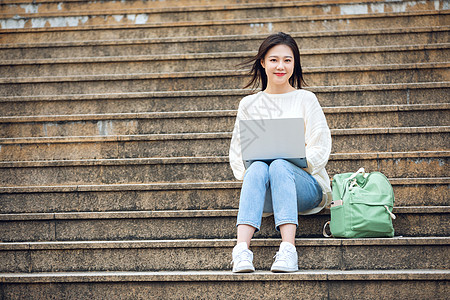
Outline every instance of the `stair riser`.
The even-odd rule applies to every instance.
[[[164,1],[152,1],[149,3],[145,1],[95,2],[77,2],[63,1],[33,4],[26,5],[26,6],[11,4],[2,5],[3,13],[24,16],[29,16],[34,13],[57,13],[63,15],[74,11],[79,12],[83,12],[87,15],[91,12],[104,12],[122,10],[132,10],[137,12],[148,9],[165,9],[169,7],[181,8],[184,7],[196,7],[203,6],[207,7],[216,6],[219,10],[225,6],[238,7],[236,1],[187,1],[185,0],[181,1],[168,0]],[[443,9],[444,1],[438,1],[436,6],[435,2],[404,1],[404,3],[375,1],[353,5],[351,1],[335,1],[335,3],[328,1],[320,4],[312,5],[311,4],[285,9],[281,16],[294,10],[297,14],[303,15],[344,14],[367,13],[378,13],[394,11],[403,12],[403,11],[432,10]],[[223,19],[231,16],[243,18],[248,17],[250,13],[257,14],[261,9],[264,13],[261,17],[267,17],[267,9],[262,8],[258,9],[251,8],[243,11],[226,10],[213,13],[213,19]],[[194,21],[204,16],[199,12],[179,12],[151,14],[153,20],[167,21],[170,16],[173,20],[185,19],[195,15]],[[260,0],[247,0],[243,1],[239,1],[238,4],[258,4],[262,3]],[[272,8],[269,12],[275,14],[281,8]],[[275,3],[278,1],[269,0],[263,3]]]
[[[26,14],[27,10],[36,11],[40,13],[58,12],[89,11],[105,11],[123,9],[142,9],[146,8],[159,9],[170,7],[180,7],[229,5],[236,4],[236,1],[220,0],[181,0],[151,1],[149,5],[148,1],[137,0],[132,1],[105,1],[101,2],[93,1],[51,1],[35,4],[31,4],[24,7],[17,5],[15,1],[8,1],[12,4],[6,4],[3,6],[7,12],[17,14]],[[239,3],[245,4],[250,3],[261,3],[260,0],[240,0]],[[274,0],[266,0],[270,3],[277,2]],[[17,3],[23,3],[23,1],[17,1]]]
[[[94,192],[81,191],[75,192],[57,192],[0,194],[1,213],[39,213],[89,211],[101,212],[106,211],[142,211],[165,210],[237,209],[239,205],[240,188],[217,189],[194,189],[150,191],[134,190],[129,191],[123,190],[116,191]],[[448,206],[448,184],[433,184],[404,185],[393,185],[396,206]]]
[[[49,167],[7,168],[3,168],[0,186],[20,186],[53,185],[99,184],[140,183],[187,181],[225,181],[235,179],[227,162],[220,163],[211,163],[152,165],[96,166],[71,166]],[[333,160],[328,163],[327,170],[329,174],[349,172],[364,167],[369,171],[379,170],[389,177],[396,178],[402,178],[443,177],[448,176],[447,157],[437,158],[380,159],[364,160],[355,159],[349,160]]]
[[[98,44],[100,45],[66,46],[59,45],[55,47],[0,49],[0,60],[52,58],[83,57],[138,55],[150,55],[173,54],[228,52],[232,49],[236,49],[240,51],[256,51],[265,38],[250,38],[243,40],[233,40],[229,37],[223,37],[222,40],[216,39],[195,41],[188,41],[182,42],[178,41],[157,43],[146,43],[143,41],[135,41],[125,45],[116,44],[110,45]],[[421,45],[439,43],[446,43],[450,42],[450,36],[447,31],[433,31],[435,32],[389,33],[355,35],[351,35],[309,36],[297,37],[295,38],[300,48],[301,55],[303,65],[307,66],[306,61],[307,56],[303,54],[304,49],[340,48],[357,47],[366,46],[364,47],[394,45]]]
[[[187,133],[232,132],[236,116],[222,117],[216,117],[157,119],[150,118],[146,119],[111,120],[91,121],[67,121],[28,123],[0,123],[0,138],[37,137],[72,136],[124,135],[151,134]],[[350,128],[412,127],[417,126],[450,126],[449,109],[436,110],[383,112],[363,113],[330,113],[326,114],[328,124],[331,129]]]
[[[0,252],[3,262],[20,262],[21,263],[2,266],[1,272],[66,272],[89,271],[166,271],[215,270],[230,270],[230,264],[232,247],[208,248],[192,247],[194,248],[149,248],[127,249],[82,249],[54,250],[6,251]],[[373,270],[394,269],[429,269],[433,268],[447,269],[446,260],[446,255],[440,246],[411,245],[407,246],[309,246],[298,244],[297,249],[299,256],[299,268],[312,270],[316,269]],[[251,248],[254,253],[254,265],[257,270],[269,270],[278,247],[259,247],[255,246]],[[158,256],[162,259],[152,259]],[[328,259],[323,259],[324,255]]]
[[[178,97],[151,97],[139,99],[133,97],[116,100],[112,99],[89,100],[78,100],[69,97],[68,100],[46,101],[31,101],[27,102],[15,101],[1,102],[0,107],[0,115],[5,116],[49,115],[70,114],[115,113],[128,113],[154,111],[193,111],[237,109],[239,101],[246,95],[244,91],[241,95],[208,96]],[[342,106],[377,105],[396,104],[400,105],[409,104],[428,104],[446,101],[450,90],[446,88],[435,88],[368,91],[341,91],[325,92],[320,90],[315,92],[322,106]]]
[[[206,77],[177,77],[141,78],[147,75],[137,75],[129,79],[114,79],[83,81],[79,81],[51,82],[0,83],[0,96],[25,96],[75,94],[118,93],[130,92],[179,91],[194,90],[240,89],[248,82],[249,78],[244,75],[235,75],[231,73],[218,76],[212,74]],[[382,70],[326,72],[305,72],[304,76],[308,86],[327,86],[350,85],[429,82],[447,81],[448,73],[445,68],[416,69],[394,70],[396,69]]]
[[[184,239],[231,239],[236,238],[236,216],[221,217],[177,218],[119,219],[64,220],[6,221],[0,222],[0,227],[2,231],[2,241],[7,242],[34,241],[89,241],[106,240],[110,241],[125,240],[161,240]],[[448,236],[450,231],[447,225],[450,220],[450,214],[402,214],[396,213],[397,218],[394,222],[395,235],[400,236]],[[322,229],[324,224],[330,220],[330,215],[317,215],[313,216],[299,216],[299,229],[296,237],[322,237]],[[263,219],[260,231],[253,236],[256,238],[280,238],[280,233],[275,230],[273,217],[267,217]],[[393,268],[381,262],[387,269]]]
[[[269,34],[281,31],[286,32],[311,31],[338,30],[348,30],[366,28],[403,28],[412,27],[443,26],[449,24],[450,17],[444,14],[440,15],[402,16],[367,18],[352,18],[320,20],[284,21],[278,21],[266,22],[255,19],[254,23],[248,22],[240,24],[220,24],[197,26],[179,26],[138,28],[122,29],[120,27],[112,29],[90,30],[60,31],[45,32],[47,31],[5,33],[0,39],[0,43],[35,43],[44,41],[48,42],[57,41],[79,41],[105,39],[136,39],[162,37],[208,36],[225,35]]]
[[[274,17],[306,16],[329,15],[346,15],[389,12],[395,11],[398,12],[428,10],[437,10],[433,2],[418,3],[417,1],[406,1],[406,3],[382,3],[372,4],[350,3],[326,5],[287,7],[254,7],[246,9],[232,10],[228,9],[222,10],[210,10],[194,11],[166,12],[152,13],[147,9],[155,7],[145,6],[138,10],[134,9],[134,13],[119,13],[109,12],[105,7],[98,11],[94,11],[96,15],[92,15],[93,8],[80,12],[75,16],[65,16],[61,11],[57,11],[57,16],[32,16],[22,13],[13,18],[3,19],[3,28],[36,28],[49,27],[72,26],[74,22],[79,26],[148,24],[162,22],[183,22],[187,21],[192,22],[215,20],[256,19],[266,18],[267,16]],[[116,10],[125,9],[118,5],[114,9]],[[97,15],[100,12],[106,13],[103,15]],[[38,6],[33,6],[40,12]],[[442,1],[440,1],[439,6],[442,7]],[[8,20],[9,24],[5,24]]]
[[[68,64],[49,64],[27,65],[5,66],[0,66],[0,77],[28,77],[51,76],[91,75],[106,74],[122,74],[125,69],[128,74],[148,73],[175,72],[208,71],[215,70],[233,70],[242,62],[251,57],[243,57],[234,58],[201,58],[190,60],[169,60],[126,62],[112,62],[104,63],[88,62]],[[400,64],[420,62],[446,62],[450,55],[450,51],[445,49],[433,50],[426,50],[394,52],[364,53],[327,54],[319,55],[303,55],[301,59],[303,66],[319,67],[324,66],[366,65],[371,64]]]
[[[155,281],[140,281],[136,282],[122,281],[102,282],[40,283],[26,284],[2,283],[1,287],[6,299],[19,299],[36,298],[44,300],[57,298],[62,299],[146,299],[151,295],[156,299],[166,299],[168,294],[173,299],[185,299],[187,294],[189,298],[202,299],[207,294],[209,298],[220,299],[225,297],[229,299],[295,299],[300,295],[306,299],[349,299],[357,297],[363,299],[390,299],[395,291],[395,296],[404,299],[442,299],[450,290],[448,281],[428,279],[416,280],[381,280],[371,281],[367,280],[349,281],[339,279],[335,281],[315,280],[280,280],[271,281],[267,280],[232,281],[197,281],[191,282],[177,281],[173,282]]]
[[[229,156],[230,139],[223,138],[215,139],[156,140],[131,141],[89,142],[50,143],[28,144],[5,144],[0,147],[0,161],[58,160],[91,159],[132,158],[165,157]],[[346,135],[333,135],[332,153],[396,152],[409,151],[427,151],[446,150],[448,133],[442,132],[440,133],[416,133],[390,134],[386,133],[376,134]]]

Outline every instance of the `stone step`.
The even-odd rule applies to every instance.
[[[123,240],[209,239],[220,238],[230,239],[236,237],[236,226],[237,208],[228,210],[200,210],[178,211],[142,211],[108,212],[45,213],[35,214],[0,214],[0,227],[2,231],[2,242],[41,241],[91,241],[104,240],[108,241]],[[449,236],[450,206],[422,206],[420,207],[394,207],[393,213],[398,217],[393,222],[396,236],[420,237],[427,236]],[[321,237],[324,224],[331,219],[329,212],[323,212],[317,215],[299,216],[299,229],[296,237]],[[275,230],[273,216],[263,218],[260,231],[254,234],[255,238],[280,238],[280,232]]]
[[[54,76],[7,78],[0,78],[0,97],[50,95],[70,94],[123,93],[162,91],[236,89],[242,87],[249,79],[247,70],[238,71],[234,70],[226,70],[224,71],[208,71],[160,73],[68,76]],[[322,85],[329,86],[369,84],[384,84],[430,82],[440,82],[448,80],[448,69],[450,63],[427,63],[347,66],[331,67],[313,67],[304,69],[305,82],[311,86]]]
[[[224,35],[270,34],[278,31],[295,32],[299,31],[350,30],[365,28],[391,28],[435,26],[448,26],[449,10],[437,11],[418,11],[394,13],[375,13],[359,15],[336,15],[281,17],[247,19],[202,21],[159,22],[140,25],[102,25],[46,28],[0,29],[0,43],[4,44],[19,43],[35,43],[45,41],[50,42],[98,40],[109,39],[137,39],[161,37],[174,37]]]
[[[348,15],[374,13],[415,11],[419,10],[444,10],[446,5],[444,0],[435,2],[401,1],[394,2],[390,1],[334,1],[308,2],[301,1],[258,3],[240,3],[236,1],[230,1],[226,6],[224,3],[196,2],[191,6],[187,7],[182,3],[167,3],[163,6],[156,5],[152,2],[148,3],[135,1],[131,4],[126,2],[113,3],[109,2],[95,3],[90,3],[83,5],[60,2],[57,7],[53,5],[46,5],[31,3],[27,5],[19,5],[4,4],[0,16],[0,22],[1,28],[33,28],[108,24],[106,25],[133,24],[143,24],[151,22],[216,20],[222,18],[228,19],[261,18],[268,15],[277,16],[334,15]]]
[[[154,112],[222,110],[230,110],[237,109],[239,101],[245,96],[252,93],[250,90],[212,90],[208,91],[202,90],[194,91],[161,92],[115,93],[67,95],[20,96],[0,97],[0,115],[5,116],[59,115],[63,112],[67,114],[141,113],[150,111]],[[435,104],[441,102],[449,103],[448,97],[450,82],[435,82],[430,83],[377,84],[369,85],[335,86],[331,87],[317,86],[319,87],[310,86],[306,88],[316,94],[322,106],[357,106],[384,105],[388,104],[401,106],[413,104]]]
[[[184,183],[174,182],[168,183],[81,185],[45,186],[0,187],[0,213],[12,214],[25,213],[84,212],[133,211],[189,210],[238,209],[241,182],[230,181],[228,182],[196,182]],[[440,178],[389,178],[394,190],[396,206],[448,206],[448,188],[450,184],[450,177]]]
[[[56,297],[62,299],[96,298],[121,299],[146,299],[149,295],[163,299],[170,295],[172,299],[194,298],[202,299],[207,295],[211,298],[220,299],[225,297],[231,299],[261,299],[265,298],[280,299],[295,299],[301,295],[306,299],[347,299],[351,298],[370,299],[390,299],[395,291],[395,296],[404,299],[446,299],[450,291],[449,284],[450,272],[446,270],[392,270],[305,270],[290,274],[279,274],[262,271],[250,274],[234,274],[228,271],[192,271],[182,272],[178,271],[154,272],[76,272],[28,274],[24,273],[0,274],[1,286],[6,299],[19,299],[37,297],[41,299],[52,299]]]
[[[327,5],[314,3],[296,2],[240,4],[235,4],[215,6],[195,6],[188,9],[184,6],[160,8],[156,9],[149,5],[139,8],[123,9],[119,6],[112,10],[108,10],[107,6],[97,9],[90,7],[85,10],[67,11],[39,12],[39,6],[28,5],[27,9],[32,13],[19,14],[7,11],[0,15],[0,28],[4,29],[27,28],[38,28],[102,26],[135,25],[174,22],[198,22],[216,20],[230,20],[266,18],[268,14],[272,17],[284,17],[330,15],[358,15],[389,12],[430,11],[438,11],[444,7],[444,0],[435,3],[431,2],[403,1],[404,3],[393,3],[389,1],[377,1],[373,3],[364,3],[349,1],[332,1]]]
[[[9,78],[18,77],[63,76],[95,75],[106,74],[114,74],[123,73],[124,69],[130,74],[140,74],[152,71],[156,73],[224,70],[232,70],[242,62],[255,56],[258,52],[220,52],[212,53],[151,55],[72,58],[55,58],[27,60],[6,60],[0,63],[0,76]],[[401,64],[443,62],[447,62],[450,52],[450,43],[438,44],[393,46],[352,48],[303,50],[301,59],[303,66],[321,67],[336,66],[378,64]]]
[[[13,161],[60,160],[97,159],[127,159],[134,158],[183,157],[228,156],[229,152],[231,133],[227,132],[217,133],[190,133],[168,134],[125,135],[64,137],[6,138],[0,139],[0,161],[6,162]],[[333,141],[332,153],[361,153],[379,151],[383,152],[411,151],[424,151],[447,150],[448,146],[447,142],[450,126],[367,128],[333,129],[332,134]]]
[[[105,271],[122,272],[215,270],[230,271],[231,252],[236,240],[221,239],[197,240],[130,241],[94,242],[85,241],[75,242],[48,242],[0,243],[0,255],[7,264],[2,266],[0,270],[1,277],[14,273],[31,273],[38,275],[42,272],[100,272]],[[297,239],[296,243],[299,256],[299,273],[309,270],[379,270],[400,269],[404,270],[419,269],[435,269],[448,270],[448,252],[444,251],[450,244],[450,237],[422,237],[412,238],[398,237],[389,239],[309,239]],[[280,239],[254,239],[251,248],[254,253],[254,264],[258,272],[269,269],[280,243]],[[152,259],[157,256],[161,259]]]
[[[147,55],[204,53],[229,52],[231,48],[235,51],[255,51],[267,36],[267,33],[241,36],[237,35],[202,36],[167,38],[127,39],[54,42],[40,41],[36,43],[8,44],[0,44],[0,60],[44,59],[53,58],[82,57],[97,57],[120,56],[128,55],[132,56]],[[290,32],[299,45],[302,55],[309,53],[313,54],[333,48],[366,47],[370,48],[383,46],[387,47],[393,46],[435,44],[450,43],[449,26],[431,27],[427,27],[367,29],[336,31],[302,32]]]
[[[131,0],[120,2],[114,1],[107,1],[97,2],[82,0],[73,1],[73,0],[21,0],[2,0],[2,8],[4,13],[24,15],[62,13],[90,11],[109,11],[113,12],[119,10],[146,9],[150,8],[164,10],[168,8],[172,10],[180,10],[180,6],[188,10],[192,9],[194,10],[202,7],[219,6],[219,5],[256,4],[261,3],[261,0],[241,0],[237,1],[233,0],[181,0],[183,1],[176,0],[154,1],[148,2],[140,0]],[[321,3],[333,3],[337,1],[323,1]],[[267,0],[266,3],[277,2],[273,0]],[[374,2],[372,1],[363,1],[364,2]]]
[[[10,162],[0,162],[1,175],[0,180],[0,187],[32,186],[118,184],[188,182],[199,181],[210,182],[234,180],[227,155],[222,157],[185,157],[163,158],[115,159],[71,160]],[[330,175],[357,170],[362,166],[369,172],[378,170],[387,176],[401,178],[444,177],[448,176],[447,160],[450,155],[448,151],[420,151],[418,152],[405,152],[332,154],[327,166],[327,170]],[[409,142],[416,140],[410,137]]]
[[[76,136],[123,135],[194,133],[232,132],[236,116],[236,110],[217,110],[211,111],[159,112],[137,113],[69,115],[0,117],[0,138]],[[347,128],[390,127],[450,126],[450,103],[442,103],[438,104],[423,104],[399,106],[395,105],[340,107],[323,107],[329,127],[333,129]]]
[[[138,0],[130,0],[118,3],[114,0],[108,0],[101,2],[94,2],[87,0],[3,0],[1,5],[15,5],[32,4],[30,7],[38,7],[40,12],[64,11],[95,10],[104,9],[113,10],[119,7],[128,8],[139,8],[148,7],[149,5],[146,1]],[[190,6],[185,8],[187,9],[192,6],[223,5],[229,5],[241,3],[243,4],[260,3],[262,0],[180,0],[165,0],[164,2],[160,1],[153,1],[156,3],[151,3],[154,8],[165,8],[170,7],[175,8],[179,6]],[[17,13],[26,12],[27,6],[22,7],[17,7]],[[336,2],[335,0],[321,0],[320,3],[331,3]],[[362,0],[359,2],[373,2],[373,0]],[[276,2],[273,0],[268,0],[264,2]],[[32,9],[28,7],[29,13],[32,13]],[[317,0],[313,0],[309,2],[317,2]]]

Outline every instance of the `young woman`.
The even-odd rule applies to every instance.
[[[295,40],[289,35],[281,32],[267,37],[260,47],[257,55],[250,62],[252,66],[251,72],[252,78],[246,88],[252,85],[255,89],[261,83],[262,91],[244,98],[240,101],[229,152],[230,165],[236,178],[243,181],[241,191],[237,224],[237,243],[233,250],[233,272],[254,272],[253,253],[249,249],[251,239],[254,233],[260,230],[263,213],[274,213],[275,229],[281,232],[282,241],[271,268],[272,272],[293,272],[298,270],[298,258],[295,246],[295,235],[298,224],[298,214],[312,214],[318,212],[331,202],[330,180],[325,169],[331,150],[331,135],[323,112],[315,95],[311,92],[302,89],[303,78],[299,50]],[[307,168],[303,169],[283,159],[277,159],[268,164],[261,161],[253,162],[246,170],[242,160],[239,121],[249,119],[289,118],[300,117],[304,119]]]

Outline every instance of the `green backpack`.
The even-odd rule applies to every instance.
[[[394,237],[394,230],[391,219],[395,219],[395,215],[392,213],[394,201],[394,195],[392,187],[385,175],[379,172],[365,173],[364,168],[360,168],[356,173],[348,173],[338,174],[333,177],[332,184],[332,191],[333,201],[330,208],[331,214],[331,221],[325,224],[323,232],[324,236],[329,237],[325,230],[329,223],[331,233],[333,237],[346,238],[385,237]]]

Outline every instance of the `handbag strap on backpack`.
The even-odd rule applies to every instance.
[[[330,221],[328,221],[324,224],[323,229],[323,236],[329,238],[333,237],[332,233],[331,235],[328,235],[326,232],[326,228],[328,224],[329,227]]]
[[[361,168],[350,176],[348,179],[349,181],[356,177],[359,174],[363,174],[363,177],[367,177],[369,175],[365,173],[365,169],[363,167]]]

